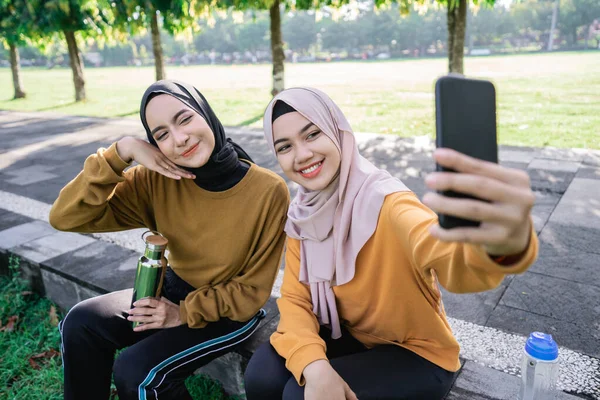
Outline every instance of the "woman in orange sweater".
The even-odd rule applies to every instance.
[[[488,201],[447,198],[434,192],[425,195],[422,203],[406,186],[359,155],[351,127],[340,109],[326,94],[311,88],[294,88],[282,92],[271,101],[264,115],[265,136],[286,176],[301,186],[288,211],[286,265],[279,306],[281,317],[277,332],[253,355],[246,372],[246,392],[249,400],[288,399],[327,400],[362,399],[440,399],[446,394],[459,367],[459,346],[447,321],[438,285],[459,293],[482,291],[496,287],[507,274],[524,272],[537,256],[538,244],[529,214],[534,202],[528,176],[523,172],[474,159],[448,149],[438,149],[434,154],[435,161],[460,173],[432,173],[425,180],[431,190],[453,190],[469,194]],[[482,221],[480,227],[443,229],[438,225],[436,212]]]

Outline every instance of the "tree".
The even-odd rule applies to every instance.
[[[33,35],[34,27],[31,23],[31,14],[27,4],[20,0],[0,0],[0,35],[3,39],[4,45],[9,48],[10,58],[10,63],[13,81],[14,93],[14,99],[27,97],[21,81],[20,68],[20,60],[18,47],[26,45],[28,41],[27,35]]]
[[[232,9],[237,11],[260,10],[268,10],[270,19],[270,38],[272,58],[272,86],[271,95],[275,95],[284,89],[284,61],[285,57],[283,49],[283,43],[281,31],[281,0],[222,0],[216,2],[216,6],[222,10]]]
[[[269,8],[270,22],[271,43],[272,63],[272,76],[273,82],[271,94],[274,96],[285,89],[284,79],[284,65],[285,55],[283,49],[283,42],[281,30],[281,23],[280,0],[273,0],[273,5]]]
[[[565,33],[571,45],[577,45],[578,29],[584,27],[585,32],[584,33],[587,39],[589,26],[594,20],[600,18],[600,2],[597,0],[560,0],[560,6],[559,27],[561,31]]]
[[[200,2],[193,0],[172,0],[168,1],[162,0],[122,0],[112,3],[117,24],[121,30],[134,34],[149,28],[151,32],[152,44],[155,66],[155,80],[161,80],[166,78],[164,63],[164,58],[160,34],[161,21],[164,29],[171,34],[177,34],[189,29],[193,29],[196,25],[195,18],[200,6]]]
[[[467,19],[467,11],[469,4],[469,0],[435,0],[440,4],[445,5],[447,9],[447,25],[448,37],[447,41],[448,55],[448,66],[449,72],[459,73],[462,74],[464,70],[464,56],[465,38]],[[496,0],[473,0],[473,4],[477,5],[481,3],[493,6]]]
[[[75,101],[82,101],[86,98],[83,58],[78,45],[78,34],[85,38],[97,38],[103,35],[110,35],[112,31],[111,26],[113,21],[108,0],[29,0],[28,2],[35,11],[34,21],[39,30],[48,35],[55,33],[61,33],[66,40],[75,90]]]

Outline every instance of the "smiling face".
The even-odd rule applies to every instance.
[[[203,117],[195,111],[171,95],[161,94],[151,99],[148,103],[145,111],[147,124],[160,150],[165,156],[178,165],[193,168],[198,168],[206,164],[215,146],[215,140],[213,132]]]
[[[278,161],[285,175],[291,180],[311,191],[323,190],[332,182],[337,175],[341,164],[340,152],[334,142],[314,124],[297,112],[291,112],[278,117],[273,123],[273,133],[274,145]]]

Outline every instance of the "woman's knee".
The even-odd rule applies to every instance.
[[[305,387],[298,384],[294,377],[293,377],[288,380],[285,386],[282,396],[282,400],[304,400],[305,396],[304,395],[304,391]]]
[[[86,300],[75,305],[67,314],[60,324],[59,328],[64,342],[66,340],[72,339],[91,330],[100,323],[100,316],[95,311],[94,307],[90,307],[90,302]]]
[[[245,384],[246,395],[249,400],[256,399],[281,399],[283,389],[291,375],[285,367],[285,363],[284,359],[280,357],[269,342],[263,344],[259,347],[251,358],[246,369],[244,378]]]

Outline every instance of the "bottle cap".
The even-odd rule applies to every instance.
[[[528,355],[543,361],[552,361],[558,358],[558,347],[555,341],[553,340],[552,335],[539,332],[534,332],[529,335],[525,345],[525,350]]]
[[[146,247],[154,251],[163,251],[168,243],[168,241],[161,233],[154,231],[149,231],[142,233],[142,238],[146,245]]]

